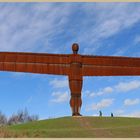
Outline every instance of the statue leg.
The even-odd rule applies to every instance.
[[[82,85],[82,81],[76,80],[72,80],[70,81],[69,81],[71,93],[70,105],[72,110],[72,116],[77,116],[81,115],[80,112],[81,107],[82,103],[81,94]]]
[[[75,116],[76,114],[76,116],[80,115],[80,111],[82,103],[81,96],[82,95],[75,95],[71,94],[70,104],[72,111],[72,115]]]

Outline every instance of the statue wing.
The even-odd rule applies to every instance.
[[[128,75],[133,76],[140,75],[140,58],[128,57],[109,56],[90,56],[82,55],[82,72],[83,76],[130,76]]]
[[[69,67],[70,67],[68,63],[69,61],[69,55],[63,55],[41,53],[31,53],[13,52],[0,52],[0,71],[4,71],[21,72],[37,73],[44,74],[52,74],[63,75],[67,75],[69,71]]]

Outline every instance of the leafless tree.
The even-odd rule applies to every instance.
[[[0,113],[0,126],[6,125],[7,123],[7,119],[5,115],[1,112]]]
[[[34,115],[30,116],[26,108],[25,110],[21,110],[16,113],[18,114],[14,114],[9,118],[8,123],[9,125],[16,124],[24,123],[32,121],[35,121],[39,119],[40,118],[36,115]]]

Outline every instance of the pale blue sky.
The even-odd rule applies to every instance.
[[[0,3],[0,51],[32,52],[61,53],[67,54],[72,53],[71,48],[72,43],[76,42],[80,44],[80,49],[79,53],[83,54],[100,55],[129,56],[136,57],[140,57],[140,3]],[[42,119],[50,117],[71,116],[71,110],[69,105],[70,91],[69,92],[67,77],[63,76],[59,76],[35,74],[16,73],[8,72],[0,72],[0,110],[8,116],[20,109],[27,108],[31,114],[38,114],[41,120]],[[103,110],[103,115],[109,116],[112,111],[114,115],[125,116],[131,116],[140,117],[140,76],[129,77],[84,77],[84,83],[82,93],[83,103],[81,111],[82,115],[98,115],[99,110]]]

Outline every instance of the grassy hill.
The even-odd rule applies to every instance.
[[[63,118],[50,119],[27,123],[26,124],[14,125],[7,127],[1,128],[0,131],[0,136],[3,137],[37,137],[62,138],[66,137],[69,138],[69,137],[73,138],[77,137],[81,138],[81,137],[85,138],[94,137],[110,137],[115,138],[124,137],[128,138],[129,137],[139,137],[140,139],[140,118],[132,118],[120,117],[116,117],[110,118],[112,117],[61,117]]]

